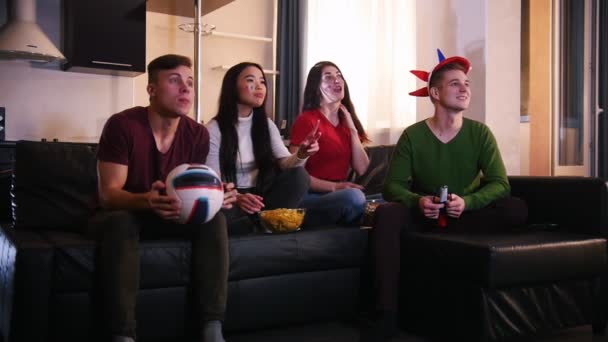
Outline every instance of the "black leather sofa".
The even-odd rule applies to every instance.
[[[510,177],[514,194],[527,200],[530,208],[530,225],[523,230],[489,235],[465,235],[425,233],[403,235],[401,308],[404,328],[427,335],[439,331],[449,331],[449,341],[460,335],[482,340],[498,340],[594,322],[599,329],[603,320],[597,302],[599,279],[606,269],[606,186],[597,179]],[[13,218],[2,225],[0,232],[0,334],[2,341],[89,341],[94,330],[95,280],[95,245],[80,233],[96,205],[95,145],[23,141],[17,143],[11,195]],[[367,231],[355,227],[320,227],[287,234],[235,234],[230,236],[229,298],[225,326],[227,332],[354,317],[368,305]],[[169,240],[142,243],[141,288],[137,300],[138,336],[140,341],[175,341],[183,337],[186,323],[190,249],[187,241]],[[352,179],[366,187],[368,193],[379,193],[393,146],[376,146],[368,149],[372,165],[366,174]]]
[[[95,145],[48,142],[17,142],[12,192],[14,222],[3,224],[0,236],[0,328],[4,341],[89,341],[94,333],[93,307],[95,295],[95,244],[81,234],[88,218],[96,208],[96,190]],[[366,259],[367,233],[356,227],[322,227],[288,234],[243,234],[230,237],[229,297],[225,327],[229,331],[267,327],[319,320],[329,320],[354,316],[359,310],[360,270]],[[190,250],[189,241],[168,240],[144,242],[141,247],[141,288],[138,295],[137,316],[138,341],[181,341],[186,330]]]

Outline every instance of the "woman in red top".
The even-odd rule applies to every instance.
[[[346,181],[348,173],[351,168],[359,175],[365,172],[369,164],[369,159],[361,143],[369,140],[357,116],[351,100],[347,84],[337,66],[333,62],[323,61],[314,65],[309,72],[304,92],[303,112],[298,116],[292,128],[291,135],[290,150],[294,152],[318,122],[321,135],[318,141],[319,151],[308,159],[305,166],[311,177],[310,191],[301,204],[302,207],[310,209],[319,215],[307,215],[307,221],[309,225],[338,223],[347,224],[356,223],[363,213],[366,201],[362,186]]]

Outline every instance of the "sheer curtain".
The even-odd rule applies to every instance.
[[[348,83],[352,99],[360,119],[372,140],[372,145],[395,143],[405,127],[416,121],[416,101],[407,93],[416,89],[416,78],[408,72],[416,67],[416,0],[307,0],[303,50],[304,50],[302,83],[306,81],[307,72],[317,61],[328,60],[338,65]]]

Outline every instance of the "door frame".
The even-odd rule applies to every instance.
[[[598,77],[597,66],[598,53],[597,49],[598,37],[597,27],[598,5],[597,0],[584,0],[584,21],[583,96],[582,103],[583,107],[582,130],[582,165],[559,165],[560,139],[567,133],[560,128],[561,114],[563,110],[562,86],[565,82],[562,57],[562,41],[565,35],[562,23],[563,17],[563,2],[580,0],[554,0],[552,5],[552,77],[552,141],[552,175],[557,176],[597,176],[597,126],[598,104],[597,95]]]

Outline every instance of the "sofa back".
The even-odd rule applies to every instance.
[[[554,177],[546,176],[508,176],[511,187],[511,195],[521,198],[527,203],[529,215],[528,222],[534,225],[543,225],[551,229],[574,233],[597,235],[608,238],[608,187],[605,180],[593,177],[561,176]]]
[[[12,219],[16,229],[49,229],[82,232],[87,220],[97,207],[96,144],[20,141],[16,143],[15,161],[11,191]],[[577,177],[545,177],[509,176],[513,195],[523,198],[528,204],[530,214],[528,223],[558,225],[560,229],[575,232],[608,235],[608,189],[605,182],[599,178]],[[381,193],[394,148],[394,144],[366,147],[371,162],[368,170],[362,175],[356,175],[353,171],[349,176],[350,181],[363,185],[367,195]],[[579,215],[570,215],[574,212],[584,214],[585,219],[582,223]]]
[[[20,141],[16,142],[16,160],[13,173],[13,183],[11,195],[13,222],[16,229],[44,230],[60,230],[78,232],[83,232],[87,220],[98,206],[96,164],[96,144],[57,142]],[[366,194],[375,194],[381,191],[394,145],[386,146],[375,146],[366,148],[370,159],[370,165],[366,173],[358,176],[352,171],[349,180],[365,186]]]
[[[367,195],[380,194],[383,188],[385,179],[388,171],[388,167],[392,156],[395,145],[380,145],[376,146],[365,147],[370,161],[369,167],[363,175],[357,175],[352,169],[348,178],[350,181],[362,185],[365,187],[364,191]]]
[[[96,147],[92,144],[55,142],[18,141],[16,145],[16,159],[13,174],[13,185],[11,190],[13,222],[16,229],[43,230],[59,230],[79,232],[83,232],[87,220],[97,207]]]

